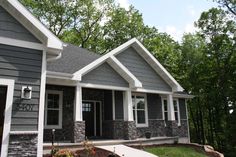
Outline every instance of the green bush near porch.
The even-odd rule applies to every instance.
[[[174,147],[170,147],[160,146],[162,147],[146,148],[145,151],[146,151],[153,154],[157,155],[159,157],[206,157],[208,156],[203,153],[204,152],[199,152],[194,149],[194,148],[178,146],[179,147],[172,146]]]

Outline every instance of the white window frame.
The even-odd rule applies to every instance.
[[[168,122],[168,117],[166,121],[165,117],[165,112],[167,112],[167,118],[168,116],[168,102],[167,98],[162,98],[162,119],[164,120],[164,124],[166,127],[166,122],[167,120]],[[167,103],[167,111],[165,111],[164,107],[164,103],[165,99]]]
[[[177,103],[177,111],[174,110],[174,114],[176,111],[178,115],[178,123],[177,121],[178,126],[181,126],[180,112],[179,105],[179,99],[175,98],[173,98],[173,104],[174,106],[174,101],[178,102]],[[166,111],[164,109],[164,100],[166,100],[167,101],[167,105],[168,105],[168,99],[166,97],[162,97],[162,112],[163,120],[166,122],[166,120],[164,115]],[[167,109],[167,114],[169,112]],[[165,127],[166,125],[166,124],[165,122]],[[175,119],[176,121],[176,116]]]
[[[132,93],[132,98],[134,95],[135,99],[135,109],[132,108],[132,113],[133,115],[133,110],[135,110],[135,119],[136,127],[148,127],[148,113],[147,102],[147,98],[146,94],[140,93]],[[138,119],[137,116],[137,105],[136,96],[140,96],[144,97],[145,105],[145,110],[144,108],[145,114],[145,123],[139,124],[137,120]]]
[[[177,112],[178,119],[177,123],[178,121],[178,126],[181,126],[180,114],[179,103],[179,99],[175,98],[173,100],[173,104],[174,106],[174,101],[176,101],[177,106],[177,110],[176,112],[174,108],[174,113]],[[176,121],[176,116],[175,119]]]
[[[47,129],[62,129],[62,111],[63,97],[63,93],[62,91],[54,90],[47,90],[46,93],[46,97],[45,101],[46,99],[45,106],[45,119],[44,128]],[[59,124],[57,125],[47,125],[47,118],[48,102],[48,94],[58,94],[59,96]]]

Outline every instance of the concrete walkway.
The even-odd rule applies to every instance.
[[[111,152],[114,152],[115,149],[115,154],[119,155],[121,157],[158,157],[154,155],[144,151],[136,149],[123,145],[111,145],[109,146],[96,146],[96,147],[107,150]]]

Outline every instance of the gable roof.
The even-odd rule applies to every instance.
[[[64,73],[72,74],[81,69],[93,61],[99,58],[101,56],[97,54],[89,51],[83,48],[78,47],[71,44],[67,44],[67,46],[65,46],[62,52],[62,57],[52,62],[48,62],[47,66],[47,70],[50,71]]]
[[[63,42],[59,39],[49,30],[36,18],[17,0],[0,0],[0,5],[5,9],[26,28],[43,43],[47,47],[47,51],[52,54],[56,54],[56,55],[60,54],[63,48]]]
[[[116,55],[123,52],[123,50],[128,49],[126,48],[132,47],[139,53],[160,76],[171,86],[173,91],[183,91],[183,89],[180,85],[170,74],[156,59],[136,38],[135,37],[110,52],[101,57],[94,61],[89,64],[83,68],[74,73],[73,79],[77,80],[81,80],[82,76],[89,72],[95,68],[100,65],[104,62],[110,59],[113,59],[114,61],[115,55]],[[138,86],[140,82],[135,76],[131,78],[133,79],[137,82]],[[121,67],[126,69],[123,71],[127,71],[129,70],[124,67]]]

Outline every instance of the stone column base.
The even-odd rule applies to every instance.
[[[166,124],[166,135],[170,137],[177,136],[179,135],[177,133],[178,127],[177,121],[167,121]]]
[[[124,139],[129,140],[136,139],[137,138],[137,134],[136,125],[134,121],[124,121],[124,130],[123,128],[124,132]]]
[[[24,157],[33,156],[37,156],[37,145],[38,139],[37,141],[38,135],[36,134],[12,134],[9,139],[8,154],[7,156],[10,157],[14,157],[19,156]]]
[[[74,136],[73,142],[75,143],[79,143],[85,140],[85,121],[78,121],[74,122],[74,134],[73,138]]]

